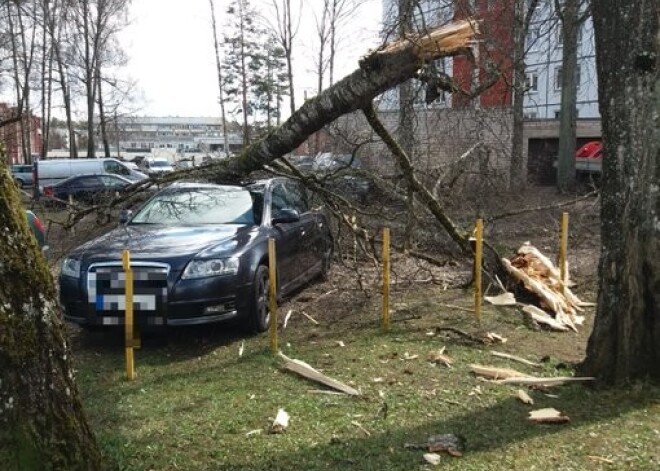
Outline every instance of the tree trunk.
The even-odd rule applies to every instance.
[[[243,176],[253,171],[260,169],[265,165],[295,149],[311,135],[339,117],[370,105],[373,99],[385,91],[416,76],[419,69],[426,61],[433,60],[462,53],[466,50],[473,35],[478,29],[474,22],[462,21],[439,28],[431,29],[429,33],[403,41],[396,42],[363,58],[360,62],[360,68],[347,76],[315,97],[308,100],[288,119],[280,127],[248,147],[239,156],[215,163],[201,170],[195,170],[191,175],[198,173],[213,178],[225,179],[229,175]]]
[[[3,455],[10,460],[2,464],[2,469],[49,470],[100,470],[100,454],[94,437],[87,423],[74,380],[69,351],[64,336],[63,323],[51,274],[29,230],[19,198],[5,165],[4,152],[0,159],[0,247],[0,277],[4,280],[0,288],[0,443],[3,447]]]
[[[102,82],[101,77],[100,68],[97,68],[95,81],[96,81],[98,89],[99,122],[101,134],[101,137],[104,149],[104,154],[106,158],[111,158],[111,153],[109,141],[107,133],[107,122],[106,115],[104,110],[104,106],[102,88]]]
[[[594,0],[592,4],[595,29],[600,111],[602,116],[604,147],[602,186],[601,228],[602,246],[599,268],[599,284],[598,305],[594,328],[587,346],[587,356],[581,367],[583,373],[596,376],[605,383],[619,383],[635,378],[651,377],[657,380],[660,376],[660,214],[660,133],[658,123],[660,108],[660,71],[658,64],[660,48],[656,2],[641,2],[637,0]]]
[[[214,0],[209,0],[211,11],[211,17],[213,33],[215,55],[216,61],[216,67],[218,79],[219,93],[219,101],[221,109],[221,117],[223,133],[223,150],[225,155],[229,155],[229,147],[226,120],[226,116],[224,98],[224,84],[219,49],[217,35],[216,18],[214,4]]]
[[[414,130],[414,99],[411,80],[409,80],[399,85],[398,89],[399,93],[399,142],[401,147],[412,163],[414,163],[415,155],[414,149],[415,145]],[[399,37],[402,39],[413,32],[413,24],[412,20],[413,12],[413,6],[411,0],[399,0],[398,7]],[[415,220],[414,213],[414,191],[409,184],[406,199],[407,209],[407,213],[403,243],[404,249],[409,251],[413,233]],[[333,9],[337,3],[333,1]]]
[[[513,75],[513,82],[512,86],[513,90],[513,116],[511,160],[509,178],[509,188],[514,191],[525,187],[526,174],[524,166],[523,145],[523,133],[524,115],[523,110],[525,87],[525,64],[524,60],[526,32],[524,27],[525,23],[525,4],[524,0],[516,0],[514,7]]]
[[[559,141],[557,171],[557,185],[560,192],[574,191],[576,180],[575,156],[576,138],[576,107],[578,83],[577,78],[578,57],[577,56],[579,23],[578,16],[578,0],[566,0],[563,5],[562,11],[560,16],[563,41],[560,120],[559,127]]]

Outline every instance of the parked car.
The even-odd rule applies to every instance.
[[[37,183],[40,188],[53,185],[57,183],[73,176],[95,174],[113,174],[128,178],[131,176],[131,171],[125,164],[125,163],[113,158],[100,158],[98,159],[55,159],[41,160],[37,161]]]
[[[361,169],[361,164],[358,158],[350,154],[343,154],[321,153],[315,157],[312,167],[312,172],[327,179],[326,184],[330,190],[353,198],[362,203],[366,202],[371,189],[371,181],[361,176],[355,174],[355,171]]]
[[[157,175],[166,173],[174,171],[174,169],[168,160],[164,158],[153,158],[149,157],[151,158],[147,158],[142,162],[143,168],[148,175]]]
[[[32,165],[12,165],[11,168],[12,175],[18,187],[22,188],[34,185],[33,184],[33,169]]]
[[[148,175],[140,171],[140,167],[135,163],[130,161],[122,161],[122,164],[128,168],[130,172],[128,175],[122,175],[126,178],[134,182],[141,181],[145,179],[149,178]]]
[[[123,324],[125,303],[122,269],[122,251],[128,248],[134,273],[134,308],[137,322],[144,326],[177,326],[208,323],[233,319],[253,331],[265,331],[270,321],[266,303],[269,281],[267,239],[275,239],[277,259],[277,294],[284,297],[314,278],[327,273],[332,255],[332,240],[327,221],[322,213],[310,210],[305,189],[298,182],[276,177],[246,185],[218,185],[202,183],[181,183],[172,185],[156,193],[135,215],[127,216],[122,226],[75,249],[63,261],[59,279],[61,303],[64,307],[66,319],[84,326],[109,326]]]
[[[118,192],[123,191],[134,182],[124,177],[111,174],[90,174],[71,177],[52,186],[47,186],[43,188],[43,196],[66,201],[71,196],[74,200],[90,204],[95,204],[100,202],[104,199],[112,197]]]

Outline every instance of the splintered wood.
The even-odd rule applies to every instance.
[[[510,259],[505,258],[501,260],[504,266],[512,277],[522,283],[525,288],[536,296],[542,309],[530,305],[524,307],[523,311],[529,315],[534,321],[544,324],[554,330],[563,331],[570,329],[577,332],[577,326],[582,324],[584,316],[578,314],[587,303],[583,303],[560,279],[560,270],[544,255],[539,250],[528,243],[520,248],[515,256]]]

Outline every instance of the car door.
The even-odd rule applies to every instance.
[[[104,188],[98,176],[94,175],[87,176],[81,177],[70,184],[69,193],[73,195],[74,199],[82,201],[91,204],[97,203],[96,198],[98,190]]]
[[[112,175],[101,175],[100,179],[103,184],[102,197],[103,198],[111,198],[115,196],[125,188],[128,184],[125,180],[116,177]],[[97,197],[97,200],[100,200],[101,198]]]
[[[299,227],[299,252],[298,256],[299,264],[299,270],[308,274],[315,268],[322,259],[322,254],[317,247],[319,243],[318,232],[316,226],[317,222],[314,215],[309,208],[308,196],[305,188],[301,184],[292,181],[285,183],[288,199],[291,202],[293,209],[297,210],[300,216]]]
[[[289,223],[282,223],[272,224],[272,231],[276,240],[276,253],[278,277],[278,291],[288,293],[301,273],[300,266],[300,246],[301,228],[298,222],[293,222]],[[275,218],[281,209],[294,209],[286,188],[283,183],[279,182],[274,184],[271,191],[271,218]]]

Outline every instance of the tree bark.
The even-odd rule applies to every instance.
[[[0,277],[4,280],[0,287],[0,444],[9,462],[2,462],[3,469],[48,470],[95,470],[101,467],[100,453],[83,411],[74,379],[69,350],[64,337],[63,323],[51,274],[30,231],[17,193],[4,162],[4,150],[0,159],[0,247]]]
[[[414,163],[415,155],[414,122],[414,99],[411,80],[409,80],[400,84],[398,88],[399,94],[399,142],[400,146],[412,163]],[[398,6],[399,38],[402,39],[413,32],[413,5],[411,0],[399,0]],[[415,223],[414,206],[414,192],[412,186],[408,184],[408,189],[406,198],[407,212],[403,242],[404,250],[409,250],[410,248]]]
[[[660,75],[658,61],[660,50],[656,2],[641,2],[637,0],[593,0],[592,5],[595,31],[600,110],[602,117],[604,148],[602,183],[601,232],[602,244],[599,272],[598,306],[593,330],[587,346],[587,356],[581,367],[582,373],[595,376],[607,383],[621,383],[631,379],[647,377],[660,378],[660,201],[660,135],[658,117],[660,113]]]
[[[578,83],[577,69],[578,65],[578,34],[580,26],[578,6],[579,0],[566,0],[561,7],[558,3],[556,7],[559,12],[563,40],[560,117],[559,128],[559,138],[557,172],[557,186],[560,193],[574,190],[576,182],[575,151],[576,143],[576,107]]]

